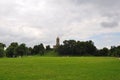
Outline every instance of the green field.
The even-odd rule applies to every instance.
[[[25,57],[21,58],[1,58],[0,61],[0,80],[120,80],[120,61],[118,58],[106,57]]]

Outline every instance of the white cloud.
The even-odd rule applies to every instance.
[[[61,40],[69,39],[86,40],[91,39],[90,37],[97,35],[111,33],[120,33],[120,14],[119,16],[120,11],[119,8],[120,2],[119,0],[113,1],[115,0],[103,0],[105,1],[97,0],[48,0],[3,0],[5,1],[0,0],[0,41],[5,42],[3,43],[9,44],[10,42],[17,41],[21,43],[21,42],[25,42],[27,45],[32,46],[41,42],[45,44],[52,44],[52,46],[55,42],[55,38],[60,35]],[[113,42],[113,44],[109,44],[108,46],[113,45],[115,44]],[[101,42],[98,43],[102,43],[102,39],[101,38]],[[104,28],[104,27],[108,27],[109,28]],[[116,37],[119,38],[119,36]],[[101,46],[99,45],[98,45],[96,46]]]

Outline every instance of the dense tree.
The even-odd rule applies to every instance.
[[[70,56],[74,55],[75,48],[76,44],[76,41],[74,40],[66,40],[62,42],[65,44],[63,45],[65,46],[63,46],[65,51],[63,53],[66,55],[70,55]]]
[[[96,51],[97,51],[96,47],[95,47],[93,42],[91,41],[87,41],[85,42],[81,41],[83,42],[77,41],[76,48],[76,54],[79,55],[95,55]]]
[[[3,49],[7,46],[5,44],[1,43],[0,44],[0,48],[4,48]]]
[[[116,46],[112,46],[110,50],[111,57],[112,56],[120,57],[120,46],[114,47]]]
[[[59,47],[54,48],[56,52],[57,51],[60,54],[58,55],[65,56],[89,56],[87,55],[96,56],[113,56],[120,57],[120,46],[113,46],[109,49],[105,47],[106,48],[100,49],[98,50],[94,44],[91,40],[89,41],[82,41],[70,40],[67,40],[63,41],[63,44],[58,46]],[[0,57],[6,56],[9,57],[15,57],[19,56],[32,55],[44,55],[45,51],[46,53],[48,52],[52,50],[54,50],[50,48],[50,45],[47,45],[45,49],[44,46],[42,43],[38,45],[35,45],[33,48],[29,47],[29,48],[25,46],[27,45],[23,43],[19,45],[18,44],[17,42],[13,42],[5,49],[4,49],[6,45],[2,43],[0,43]]]
[[[32,50],[34,50],[30,47],[28,48],[27,49],[27,55],[33,55]]]
[[[77,42],[74,40],[65,40],[64,42],[63,40],[63,45],[60,45],[57,50],[60,55],[64,55],[75,56],[90,55],[95,55],[96,51],[97,51],[96,47],[95,47],[93,42],[91,41],[82,42],[78,41]]]
[[[98,52],[97,56],[109,56],[109,49],[105,47],[102,49],[98,50]]]
[[[39,54],[40,55],[44,55],[45,49],[42,43],[39,45],[35,45],[32,51],[32,52],[34,55]]]
[[[23,43],[19,45],[16,49],[17,56],[21,56],[21,57],[25,55],[27,55],[27,48],[25,44]]]
[[[46,51],[52,50],[50,46],[51,45],[47,45],[46,47]]]
[[[5,44],[1,43],[0,44],[0,57],[6,56],[5,55],[5,53],[4,48],[7,46]]]
[[[91,40],[86,42],[86,46],[87,54],[94,55],[96,54],[97,49],[93,42]]]
[[[5,53],[4,49],[0,48],[0,57],[2,57],[6,54]]]
[[[17,57],[17,53],[16,50],[18,46],[18,43],[16,42],[14,42],[9,45],[9,46],[6,50],[6,56],[9,57]]]
[[[60,56],[61,55],[66,55],[70,56],[74,55],[75,48],[76,44],[76,41],[74,40],[65,40],[64,42],[63,40],[63,45],[60,45],[57,49],[57,50]]]
[[[32,50],[32,54],[35,55],[39,53],[39,50],[38,45],[35,45]]]
[[[40,55],[44,55],[45,49],[43,44],[41,43],[39,46],[40,51],[39,52]]]

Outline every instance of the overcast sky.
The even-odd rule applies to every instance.
[[[46,45],[51,45],[51,46],[55,44],[55,39],[58,35],[60,38],[62,44],[62,41],[68,39],[66,40],[73,39],[83,41],[90,40],[94,41],[95,45],[99,48],[108,47],[115,45],[120,45],[120,0],[0,0],[0,42],[2,42],[8,45],[12,42],[26,43],[28,47],[29,46],[32,46],[37,44],[42,43]]]

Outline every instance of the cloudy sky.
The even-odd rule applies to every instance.
[[[62,41],[68,39],[66,40],[73,39],[83,41],[90,40],[94,41],[95,45],[99,48],[108,47],[115,45],[120,45],[120,0],[0,0],[0,42],[2,42],[8,45],[12,42],[26,43],[28,47],[29,46],[32,46],[36,44],[43,43],[46,45],[50,44],[51,46],[55,44],[55,39],[58,35],[60,38],[62,44]]]

